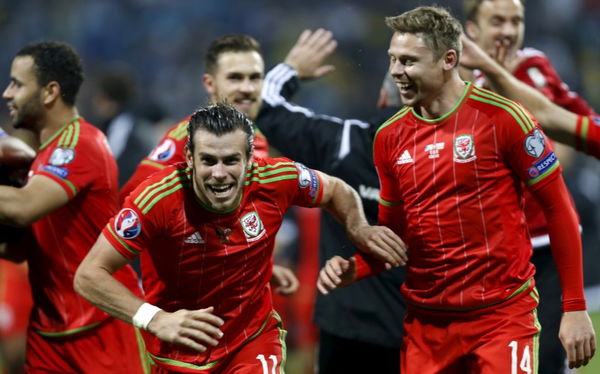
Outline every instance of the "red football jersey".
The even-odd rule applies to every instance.
[[[32,287],[34,306],[30,320],[31,326],[43,335],[63,335],[88,329],[109,317],[76,293],[73,288],[73,279],[77,268],[95,242],[105,224],[117,212],[117,166],[102,132],[81,118],[76,118],[65,126],[42,145],[30,169],[30,176],[40,175],[51,179],[63,187],[70,199],[67,204],[34,223],[32,227],[38,247],[28,251],[29,277]],[[128,267],[115,276],[139,295],[136,274]]]
[[[122,188],[119,194],[121,203],[142,181],[152,174],[170,165],[186,161],[185,158],[185,149],[187,142],[187,126],[192,115],[190,115],[178,123],[168,131],[158,144],[150,153],[146,158],[141,161],[134,173]],[[257,127],[254,127],[255,134],[254,141],[254,156],[262,158],[268,157],[269,146],[267,140]]]
[[[406,224],[399,234],[407,244],[409,252],[407,277],[401,291],[408,303],[427,309],[449,311],[466,311],[490,306],[508,299],[533,286],[534,266],[529,262],[531,247],[522,206],[522,195],[524,182],[533,190],[560,176],[560,167],[550,145],[535,122],[521,106],[492,92],[474,87],[469,84],[463,96],[452,111],[437,120],[423,119],[410,106],[403,109],[379,129],[374,142],[374,159],[381,183],[381,204],[402,206]]]
[[[221,359],[259,332],[272,309],[272,300],[269,286],[272,270],[272,260],[275,236],[290,205],[314,206],[319,204],[322,192],[320,178],[316,172],[286,158],[268,159],[255,158],[252,167],[247,171],[242,200],[236,208],[228,212],[216,212],[205,206],[195,196],[192,185],[192,171],[182,163],[170,166],[152,175],[130,194],[118,215],[113,217],[102,233],[118,251],[130,259],[140,254],[143,283],[147,301],[171,312],[184,308],[191,310],[214,306],[214,313],[226,322],[221,328],[224,334],[217,347],[209,347],[206,352],[200,353],[161,341],[153,335],[145,333],[147,348],[157,362],[173,365],[184,362],[199,368]]]

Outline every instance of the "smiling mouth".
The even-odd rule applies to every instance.
[[[218,185],[220,186],[212,185],[207,185],[207,188],[212,192],[218,197],[222,195],[225,195],[233,189],[234,185],[232,184],[228,184],[226,185]]]
[[[406,82],[398,82],[397,84],[401,92],[406,92],[412,89],[413,88],[413,84]]]

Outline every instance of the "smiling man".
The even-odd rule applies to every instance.
[[[235,34],[224,36],[215,40],[209,45],[205,58],[205,72],[203,76],[203,84],[210,97],[210,103],[224,102],[228,103],[244,114],[251,120],[256,119],[262,100],[261,95],[264,73],[264,62],[262,57],[259,43],[253,38],[247,35]],[[157,146],[139,165],[133,175],[121,190],[120,195],[121,201],[148,176],[165,167],[172,164],[185,161],[185,154],[184,150],[187,140],[186,128],[191,116],[188,116],[174,126],[166,133]],[[262,134],[257,131],[254,139],[255,155],[262,157],[266,157],[268,153],[268,143]]]
[[[7,246],[1,256],[27,259],[34,306],[30,317],[27,338],[26,373],[141,373],[143,369],[135,330],[94,307],[73,290],[73,280],[76,269],[91,247],[108,219],[117,212],[117,168],[104,135],[80,116],[75,105],[76,97],[83,78],[82,62],[74,49],[64,43],[48,41],[28,44],[18,52],[11,65],[10,82],[2,94],[8,106],[14,127],[32,130],[41,145],[30,169],[26,184],[21,188],[0,186],[0,223],[14,226],[31,227],[33,243],[27,246]],[[135,273],[127,266],[116,275],[131,291],[140,293]]]
[[[359,247],[396,265],[403,264],[406,258],[403,243],[389,228],[368,225],[358,194],[343,181],[284,158],[253,158],[253,132],[251,123],[243,114],[228,105],[218,104],[195,112],[189,122],[186,162],[168,167],[150,177],[131,193],[119,214],[110,221],[77,272],[75,286],[82,295],[108,313],[147,331],[144,335],[151,358],[158,367],[156,373],[179,372],[226,373],[268,373],[283,372],[285,333],[278,315],[273,309],[269,281],[271,276],[274,241],[286,210],[292,205],[324,208],[340,220],[351,238]],[[146,303],[123,287],[111,274],[140,254]],[[122,222],[130,222],[125,230]]]
[[[560,275],[563,298],[562,305],[561,336],[571,367],[585,365],[595,352],[595,336],[586,308],[583,290],[581,241],[576,216],[563,180],[557,158],[536,122],[520,105],[501,96],[463,81],[458,73],[462,27],[446,10],[438,7],[420,7],[385,21],[393,32],[388,51],[390,62],[389,71],[400,88],[401,99],[406,106],[379,128],[374,140],[374,160],[381,184],[378,224],[388,225],[405,241],[410,251],[406,279],[401,290],[408,306],[401,357],[402,373],[498,373],[537,372],[539,324],[536,317],[538,298],[533,277],[536,270],[530,261],[532,249],[521,201],[525,187],[539,198],[548,221],[552,251]],[[320,273],[319,288],[324,293],[384,268],[358,255],[350,261],[335,256]]]

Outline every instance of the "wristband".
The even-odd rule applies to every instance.
[[[148,303],[143,303],[138,309],[134,316],[132,318],[132,322],[134,326],[144,330],[146,330],[150,322],[155,315],[157,313],[162,310],[162,309]]]

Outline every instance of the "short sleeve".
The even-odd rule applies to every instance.
[[[134,259],[147,245],[152,238],[152,233],[156,231],[153,229],[152,214],[142,214],[136,206],[127,198],[122,208],[108,223],[104,228],[102,232],[106,239],[111,243],[114,248],[127,258]]]
[[[103,174],[115,167],[115,162],[104,138],[94,136],[90,134],[90,137],[82,137],[74,144],[69,144],[65,142],[60,142],[54,146],[50,152],[49,158],[34,171],[34,174],[43,175],[52,179],[62,186],[71,198],[98,181]]]
[[[511,106],[511,111],[501,111],[497,118],[503,130],[500,140],[503,146],[503,156],[507,163],[526,185],[533,189],[538,188],[554,178],[560,176],[561,170],[559,161],[555,154],[551,143],[547,138],[533,117],[520,105]]]
[[[311,207],[318,206],[321,201],[323,192],[322,189],[322,181],[318,173],[314,170],[307,167],[301,163],[294,161],[294,165],[297,170],[297,175],[296,182],[294,186],[294,196],[291,202],[295,205],[306,207]]]

